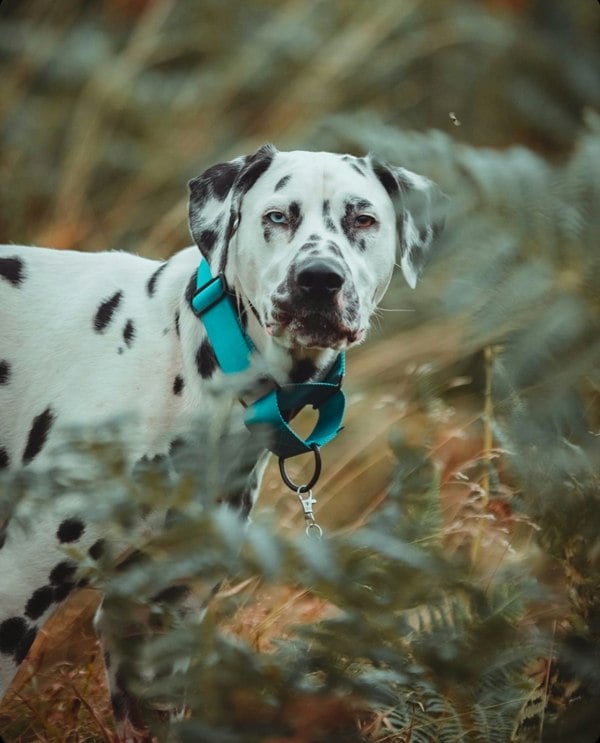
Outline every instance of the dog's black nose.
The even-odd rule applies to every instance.
[[[296,277],[296,281],[298,288],[302,294],[313,297],[324,296],[332,297],[339,292],[343,285],[345,280],[341,266],[336,263],[318,258],[314,258],[305,262],[300,266]]]

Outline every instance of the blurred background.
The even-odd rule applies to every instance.
[[[0,13],[0,241],[85,250],[122,249],[161,259],[190,243],[187,227],[187,181],[211,164],[251,152],[268,140],[281,149],[332,150],[360,155],[370,151],[437,181],[450,198],[447,230],[422,281],[413,292],[396,276],[367,344],[349,355],[346,387],[350,404],[344,433],[324,451],[325,471],[318,495],[318,521],[333,534],[345,535],[363,525],[392,493],[418,492],[420,486],[406,483],[424,457],[438,471],[444,548],[452,554],[464,552],[483,575],[493,575],[512,551],[537,546],[535,570],[563,586],[560,621],[585,637],[582,653],[597,652],[600,633],[598,466],[600,459],[600,44],[600,5],[592,0],[377,0],[199,0],[119,0],[85,1],[3,0]],[[282,534],[297,532],[303,519],[272,471],[253,520],[276,523]],[[580,696],[598,701],[597,674]],[[531,523],[525,540],[514,524]]]
[[[93,250],[119,247],[162,256],[189,242],[185,225],[186,181],[207,166],[272,141],[281,149],[302,148],[362,151],[387,142],[386,154],[403,153],[392,146],[383,128],[424,132],[434,129],[450,137],[449,145],[503,148],[520,143],[555,162],[565,159],[583,129],[587,110],[598,106],[598,3],[549,0],[482,0],[478,2],[324,0],[181,2],[174,0],[107,0],[100,2],[25,0],[5,0],[0,11],[0,36],[2,125],[0,232],[3,239]],[[410,164],[442,177],[441,153],[425,151]]]

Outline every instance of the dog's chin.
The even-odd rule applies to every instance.
[[[334,350],[340,352],[360,343],[364,340],[366,333],[363,329],[349,327],[340,323],[322,322],[308,322],[300,320],[293,320],[285,324],[281,323],[270,323],[265,326],[268,334],[280,345],[291,350]]]

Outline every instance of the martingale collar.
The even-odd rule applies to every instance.
[[[345,407],[345,399],[341,387],[345,366],[344,354],[340,353],[323,381],[279,385],[246,407],[245,423],[249,430],[265,436],[269,450],[282,460],[291,457],[316,450],[333,439],[340,430]],[[202,320],[221,370],[226,374],[237,374],[250,368],[252,355],[257,353],[253,343],[242,328],[223,273],[213,277],[208,262],[203,259],[198,267],[195,293],[191,301],[192,309]],[[305,405],[312,405],[318,412],[318,419],[310,435],[305,439],[299,436],[287,423]]]

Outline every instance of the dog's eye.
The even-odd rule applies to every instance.
[[[355,219],[355,226],[359,228],[367,228],[373,226],[376,222],[375,218],[370,215],[366,214],[359,214]]]
[[[281,225],[287,225],[288,221],[287,216],[281,211],[274,210],[266,213],[266,218],[274,224]]]

